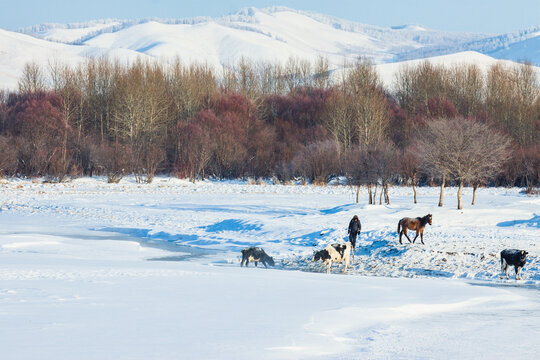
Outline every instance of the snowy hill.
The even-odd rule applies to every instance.
[[[503,59],[517,61],[528,61],[538,66],[540,63],[540,26],[516,33],[499,35],[463,43],[452,46],[447,46],[440,44],[403,53],[399,55],[399,59],[406,60],[450,54],[455,52],[474,51],[491,56],[497,59]]]
[[[132,61],[137,58],[141,57],[146,58],[146,55],[132,51],[128,49],[116,48],[101,48],[93,46],[70,45],[38,39],[28,35],[7,31],[0,28],[0,89],[15,89],[22,70],[25,64],[29,62],[34,62],[40,65],[45,69],[50,65],[57,62],[70,65],[75,65],[90,57],[96,57],[105,56],[117,59],[121,61]]]
[[[273,7],[265,9],[246,8],[234,14],[215,19],[203,18],[176,20],[141,20],[129,21],[113,20],[80,24],[51,24],[23,29],[21,31],[33,36],[54,41],[76,44],[97,45],[103,47],[119,47],[134,50],[153,56],[179,56],[189,58],[211,54],[211,59],[204,58],[212,63],[224,64],[243,56],[251,56],[256,53],[259,59],[270,60],[299,56],[306,58],[313,58],[319,55],[329,57],[332,62],[340,66],[345,58],[352,59],[362,56],[369,57],[377,63],[393,61],[400,57],[399,54],[421,48],[433,46],[455,47],[462,43],[487,38],[485,34],[453,33],[426,29],[416,25],[399,26],[392,28],[384,28],[352,22],[324,15],[281,7]],[[204,44],[205,52],[195,51]]]
[[[499,63],[509,67],[516,65],[516,62],[509,60],[498,60],[490,56],[473,51],[466,51],[447,55],[436,56],[427,58],[429,62],[435,65],[451,66],[458,65],[476,65],[479,69],[485,73],[489,68],[495,64]],[[376,65],[377,70],[381,80],[385,88],[392,90],[393,88],[397,73],[402,67],[419,65],[427,59],[416,59],[412,60],[390,63],[380,64]],[[538,78],[540,78],[540,67],[534,66],[533,68],[535,71]]]
[[[233,14],[214,19],[206,17],[174,20],[155,19],[127,20],[113,19],[71,24],[44,24],[22,29],[17,33],[0,30],[0,88],[13,88],[24,64],[29,61],[35,61],[45,66],[54,57],[72,64],[87,57],[105,55],[126,60],[151,57],[166,60],[177,57],[187,62],[203,62],[218,68],[235,63],[243,57],[258,61],[284,62],[291,57],[313,61],[320,56],[326,57],[334,69],[342,67],[345,62],[354,60],[361,56],[369,58],[377,64],[386,64],[401,61],[463,53],[464,62],[469,62],[473,51],[499,59],[518,60],[528,60],[536,64],[540,63],[540,26],[515,34],[493,35],[470,33],[456,33],[427,29],[419,25],[405,25],[386,28],[362,24],[312,12],[299,11],[283,7],[272,7],[264,9],[247,8]],[[438,59],[444,63],[445,56]],[[382,69],[394,68],[389,66]]]
[[[39,38],[50,41],[75,44],[83,38],[92,34],[99,33],[105,31],[112,31],[116,26],[120,26],[124,23],[119,20],[98,20],[84,23],[62,24],[41,24],[22,29],[18,32],[24,33]]]

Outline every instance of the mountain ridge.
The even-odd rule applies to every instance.
[[[540,26],[529,28],[515,33],[495,35],[490,34],[449,32],[429,29],[417,24],[400,25],[387,28],[359,23],[309,11],[297,10],[281,6],[260,9],[250,7],[241,9],[234,13],[215,18],[201,17],[178,19],[138,19],[132,20],[106,19],[64,24],[53,23],[36,25],[14,32],[0,29],[0,87],[12,88],[26,61],[35,61],[45,66],[53,55],[72,64],[94,56],[107,56],[126,61],[142,58],[169,59],[177,57],[188,63],[196,62],[208,64],[219,68],[232,65],[245,58],[258,62],[287,62],[291,57],[313,62],[320,57],[327,58],[332,69],[338,69],[360,57],[367,58],[379,65],[462,53],[465,63],[481,59],[483,65],[488,63],[484,58],[470,56],[472,51],[498,59],[516,61],[527,60],[536,65],[540,64]],[[454,62],[459,56],[448,56]]]

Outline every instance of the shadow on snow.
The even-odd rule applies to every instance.
[[[524,225],[529,227],[533,227],[540,228],[540,215],[534,214],[534,215],[531,219],[525,220],[513,220],[501,222],[496,225],[499,227],[507,227],[519,225]]]

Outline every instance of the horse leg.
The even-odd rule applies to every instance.
[[[410,243],[412,243],[411,239],[410,239],[407,234],[407,230],[405,227],[403,234],[404,232],[405,237],[406,236]]]
[[[424,231],[420,232],[421,242],[424,246],[425,245],[423,241],[423,232]]]

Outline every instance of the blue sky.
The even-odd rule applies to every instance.
[[[260,8],[275,5],[281,5],[303,10],[309,10],[367,24],[389,27],[394,25],[411,24],[419,24],[429,28],[441,30],[479,32],[496,34],[517,31],[533,26],[540,26],[540,0],[379,0],[288,0],[269,1],[265,0],[212,0],[89,0],[83,1],[71,0],[0,0],[0,28],[14,30],[18,28],[48,22],[68,23],[107,18],[134,19],[153,17],[168,18],[183,18],[201,16],[216,17],[234,12],[241,8],[251,6]]]

